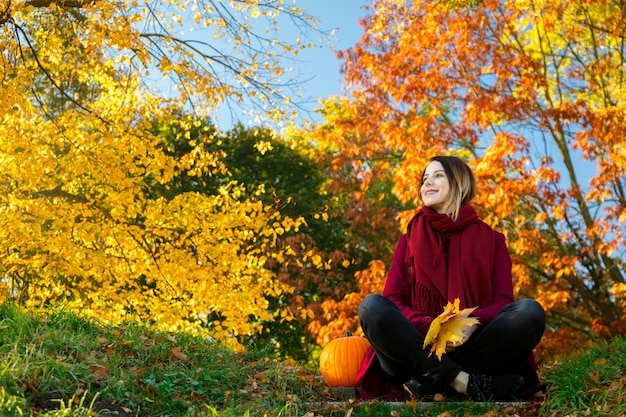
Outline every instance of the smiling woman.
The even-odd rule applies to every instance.
[[[450,190],[450,182],[442,164],[437,161],[432,161],[427,167],[422,178],[421,193],[420,192],[421,198],[425,205],[433,209],[439,213],[444,213],[447,207],[448,197]]]
[[[546,317],[543,308],[532,298],[514,301],[510,259],[503,234],[495,231],[480,219],[470,203],[476,194],[476,181],[470,167],[458,157],[440,156],[431,159],[423,173],[420,193],[424,206],[417,211],[397,245],[392,264],[382,295],[368,295],[358,307],[360,324],[371,345],[362,363],[357,383],[364,398],[386,397],[392,400],[406,397],[405,389],[419,399],[446,392],[479,400],[507,400],[524,397],[535,392],[538,386],[538,376],[532,364],[532,351],[543,335]],[[464,327],[462,341],[446,345],[446,353],[439,357],[432,357],[424,347],[425,337],[433,320],[443,311],[445,304],[458,301],[460,309],[475,308],[472,314],[480,323]]]
[[[441,157],[434,157],[427,166],[422,176],[422,182],[420,190],[420,196],[425,206],[432,208],[439,213],[448,214],[456,221],[459,209],[462,205],[470,202],[476,194],[476,190],[477,186],[475,178],[469,167],[464,162],[457,158]]]

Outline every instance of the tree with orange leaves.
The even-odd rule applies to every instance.
[[[502,2],[487,0],[470,5],[447,2],[376,0],[363,22],[364,35],[356,46],[339,54],[353,100],[340,102],[344,112],[354,115],[349,124],[333,124],[333,133],[327,137],[339,145],[337,158],[357,164],[362,154],[401,154],[397,165],[392,167],[395,194],[402,203],[417,206],[421,166],[434,154],[452,153],[469,160],[480,184],[478,206],[487,222],[506,233],[514,262],[515,287],[519,295],[535,297],[548,310],[552,329],[572,328],[587,335],[608,335],[626,332],[626,297],[624,221],[626,217],[626,40],[626,19],[618,1]],[[399,213],[403,228],[412,212]],[[373,173],[383,162],[382,158],[367,169]],[[372,180],[361,175],[364,189]],[[340,100],[331,99],[327,106]]]
[[[294,294],[311,293],[300,288],[305,284],[316,286],[315,297],[301,297],[302,312],[305,316],[301,318],[309,335],[320,345],[325,345],[349,331],[356,334],[360,333],[356,312],[358,304],[366,295],[379,289],[384,281],[386,270],[389,266],[395,242],[400,232],[396,225],[398,213],[406,210],[407,205],[399,201],[391,191],[393,185],[391,173],[399,160],[399,156],[389,152],[371,152],[366,148],[368,138],[353,136],[351,129],[356,117],[346,102],[336,102],[328,101],[320,111],[327,122],[302,133],[306,141],[313,143],[319,169],[323,170],[326,180],[323,192],[327,202],[324,215],[337,238],[329,245],[314,234],[307,237],[318,240],[315,250],[317,255],[329,261],[325,269],[298,268],[285,269],[281,276],[297,288]],[[349,154],[357,156],[353,159],[345,156]],[[291,244],[292,248],[300,246]]]

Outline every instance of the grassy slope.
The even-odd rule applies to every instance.
[[[44,315],[24,314],[12,305],[2,305],[0,309],[0,415],[8,417],[21,416],[73,417],[94,415],[139,416],[299,416],[332,417],[350,415],[354,417],[386,415],[408,416],[417,414],[432,416],[448,411],[453,415],[490,415],[494,405],[439,403],[426,412],[415,403],[399,408],[378,402],[361,403],[333,398],[333,393],[323,386],[316,371],[299,367],[295,363],[275,361],[262,351],[238,354],[198,337],[182,334],[165,334],[132,324],[121,326],[102,326],[71,315],[57,312]],[[617,339],[609,344],[601,344],[548,369],[544,374],[549,386],[549,395],[533,406],[502,409],[498,412],[526,415],[616,415],[626,414],[626,339]]]

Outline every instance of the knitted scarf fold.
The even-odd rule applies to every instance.
[[[438,213],[434,210],[425,206],[419,209],[407,227],[408,243],[406,255],[406,266],[415,270],[415,280],[407,279],[407,284],[412,286],[406,289],[411,298],[413,306],[434,318],[441,313],[445,304],[459,298],[461,308],[487,306],[492,302],[492,277],[495,258],[495,237],[492,229],[478,218],[476,211],[471,205],[463,205],[460,209],[458,219],[454,222],[450,216]]]

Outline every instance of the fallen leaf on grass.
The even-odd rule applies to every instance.
[[[284,359],[283,363],[285,367],[289,367],[294,368],[297,366],[297,362],[293,359],[291,358],[289,358],[285,360]]]
[[[110,377],[108,368],[100,365],[91,365],[90,368],[94,374],[95,380],[98,382],[102,382],[106,380]]]
[[[606,358],[598,358],[594,361],[594,365],[596,366],[600,366],[605,365],[609,363],[609,360]]]
[[[443,394],[439,393],[436,393],[433,397],[433,401],[436,402],[442,402],[446,399]]]
[[[80,401],[81,397],[85,394],[85,389],[82,388],[82,387],[78,387],[72,396],[72,401],[77,404],[81,402]]]
[[[170,354],[173,358],[177,360],[186,361],[188,360],[188,356],[183,353],[182,352],[178,347],[174,347],[170,349]]]
[[[240,392],[242,391],[245,393],[251,393],[258,390],[259,388],[259,386],[257,382],[253,380],[242,390],[240,390]]]
[[[611,382],[609,389],[609,391],[614,392],[626,392],[626,376],[622,376],[619,380],[615,380]]]
[[[517,412],[516,411],[515,407],[511,406],[507,407],[502,410],[502,414],[507,415],[513,415]]]

